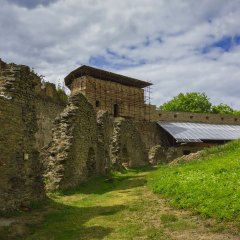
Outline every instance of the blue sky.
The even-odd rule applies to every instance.
[[[41,74],[46,76],[46,80],[56,83],[61,80],[71,71],[82,64],[86,64],[138,78],[144,80],[151,80],[154,84],[152,90],[152,103],[159,105],[181,92],[197,91],[206,93],[216,105],[223,102],[228,104],[235,108],[240,109],[240,9],[240,0],[201,0],[196,4],[196,0],[118,0],[34,0],[2,0],[0,11],[0,58],[6,61],[29,65]]]
[[[234,52],[234,48],[240,45],[240,34],[238,35],[239,34],[232,36],[225,36],[219,40],[216,41],[211,43],[211,44],[205,46],[203,49],[202,53],[208,53],[212,51],[212,50],[216,48],[222,50],[224,52],[229,52],[233,50]]]

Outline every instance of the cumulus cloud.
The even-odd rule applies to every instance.
[[[240,31],[239,27],[240,17],[240,0],[232,0],[227,2],[223,0],[203,0],[198,2],[190,0],[183,1],[175,0],[134,0],[130,1],[100,0],[41,0],[33,1],[3,0],[0,9],[0,57],[6,61],[29,65],[41,74],[45,75],[47,80],[56,83],[75,68],[82,64],[88,64],[153,82],[152,95],[153,103],[159,105],[181,92],[196,91],[205,92],[216,104],[222,102],[227,103],[236,108],[240,109],[240,101],[239,97],[240,87],[239,81],[240,75]]]

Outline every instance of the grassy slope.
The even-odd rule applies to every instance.
[[[213,217],[217,219],[240,220],[240,141],[235,141],[219,147],[206,150],[203,155],[199,160],[186,163],[182,163],[171,166],[163,166],[157,171],[151,174],[149,178],[149,184],[155,193],[160,193],[165,196],[170,198],[173,205],[183,208],[189,208],[208,217]]]

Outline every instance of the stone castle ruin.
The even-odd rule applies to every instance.
[[[109,72],[84,65],[71,72],[68,76],[65,77],[65,82],[66,86],[70,89],[72,94],[79,92],[83,94],[92,105],[96,111],[100,110],[104,110],[108,112],[110,116],[117,117],[132,118],[140,120],[149,119],[149,104],[147,104],[149,97],[151,83],[132,78]]]
[[[29,205],[32,202],[44,199],[46,191],[62,190],[76,187],[91,177],[108,174],[112,168],[121,169],[123,165],[131,167],[140,167],[161,162],[167,162],[176,157],[240,137],[240,117],[225,115],[163,112],[159,111],[147,101],[147,89],[151,83],[94,68],[83,66],[73,71],[65,78],[65,82],[71,91],[71,95],[67,97],[52,84],[42,82],[40,77],[27,66],[6,63],[0,60],[0,201],[0,211],[6,211]],[[213,131],[219,132],[218,137],[211,135]]]

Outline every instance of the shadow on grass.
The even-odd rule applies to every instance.
[[[54,237],[53,239],[102,239],[112,232],[113,228],[102,226],[93,226],[89,227],[85,225],[90,220],[97,217],[113,215],[125,208],[121,205],[109,206],[79,207],[75,207],[63,205],[57,203],[52,201],[50,206],[53,206],[54,211],[46,216],[44,220],[43,228],[46,236],[50,238],[45,239],[50,239]],[[36,236],[38,236],[38,230],[35,226]],[[35,237],[31,239],[36,239]]]
[[[15,230],[10,227],[4,235],[0,237],[1,240],[10,239],[18,239],[31,240],[35,239],[44,240],[48,239],[51,240],[59,239],[63,240],[80,239],[103,239],[114,230],[111,226],[111,217],[115,218],[117,213],[125,209],[125,205],[103,206],[93,206],[89,207],[65,205],[57,202],[52,199],[48,199],[45,209],[40,209],[41,215],[45,217],[40,221],[26,221],[27,230],[23,238],[18,237],[16,238],[13,234]],[[146,180],[144,175],[135,175],[138,173],[142,173],[151,171],[155,169],[138,168],[140,169],[132,169],[123,174],[117,173],[113,174],[110,181],[106,181],[106,177],[98,177],[91,179],[77,188],[59,193],[61,195],[65,196],[77,194],[95,194],[100,195],[115,190],[125,190],[145,185]],[[96,218],[101,218],[96,220],[94,226],[88,226],[88,222]],[[103,225],[103,220],[101,217],[108,221],[108,224]],[[31,213],[28,213],[30,218],[31,220]]]
[[[54,240],[66,240],[77,239],[81,240],[96,239],[103,239],[113,231],[113,228],[102,224],[102,220],[98,220],[94,226],[88,226],[88,222],[92,219],[97,218],[106,217],[111,219],[111,216],[116,214],[116,213],[126,208],[122,205],[85,207],[70,206],[62,204],[56,202],[51,199],[48,199],[47,204],[47,210],[42,209],[43,218],[37,222],[29,211],[28,216],[24,216],[29,218],[27,221],[16,224],[5,229],[5,231],[0,232],[0,240],[16,240],[14,239],[22,240],[47,240],[45,239]],[[24,232],[19,233],[19,229],[23,227]]]
[[[115,190],[123,190],[133,188],[140,186],[142,186],[146,183],[145,176],[139,176],[135,175],[135,174],[153,171],[157,169],[156,168],[150,167],[146,167],[142,168],[130,169],[121,173],[116,173],[118,174],[113,173],[112,176],[98,177],[93,178],[88,180],[87,182],[81,184],[79,187],[71,189],[59,191],[58,194],[62,195],[66,195],[66,196],[78,193],[87,194],[102,194]]]

